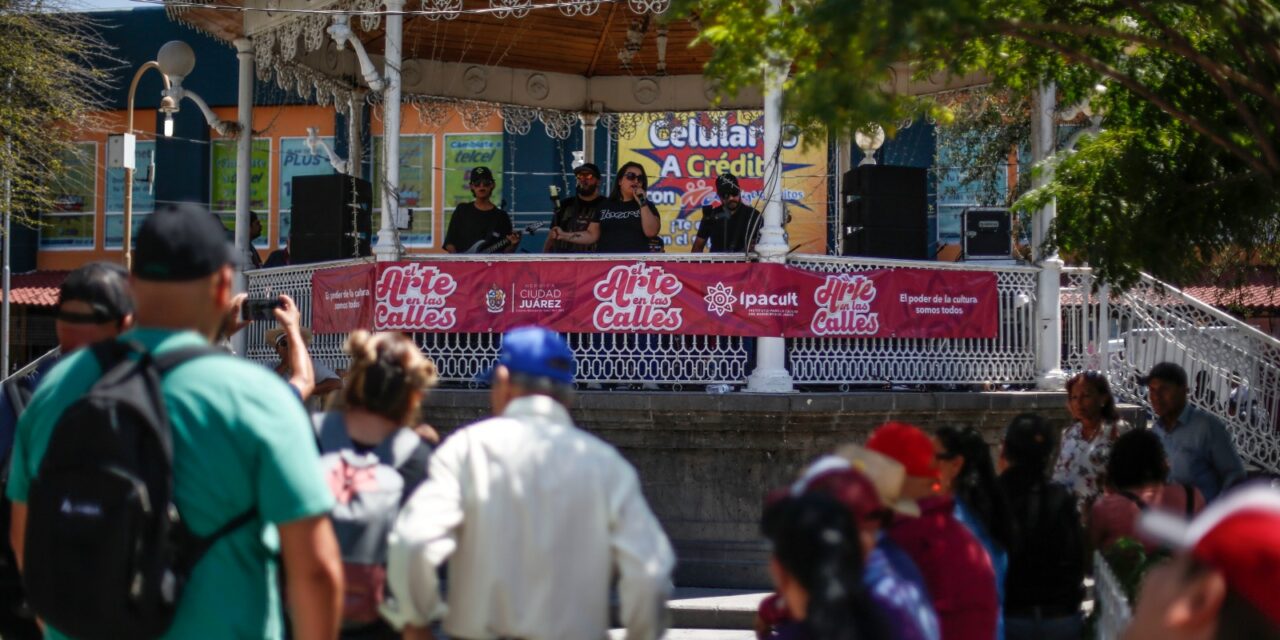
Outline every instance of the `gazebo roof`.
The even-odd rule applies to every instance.
[[[651,112],[701,110],[713,105],[714,86],[700,74],[712,50],[705,44],[693,44],[701,27],[694,18],[663,22],[654,10],[663,10],[664,0],[566,0],[536,4],[529,0],[410,0],[405,9],[403,48],[403,89],[407,101],[438,99],[500,104],[549,111]],[[275,74],[281,86],[314,84],[321,103],[363,84],[355,54],[348,48],[340,52],[325,31],[335,12],[351,12],[351,27],[379,68],[385,43],[385,23],[378,0],[218,0],[217,4],[197,5],[167,0],[171,17],[228,42],[245,36],[253,40],[261,79]],[[906,64],[895,69],[895,90],[919,94],[982,83],[981,77],[912,81]],[[718,107],[759,109],[761,94],[746,90],[736,97],[721,97]]]

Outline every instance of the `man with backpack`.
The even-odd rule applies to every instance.
[[[46,623],[47,637],[280,638],[284,634],[277,584],[277,554],[282,555],[295,639],[333,638],[337,633],[342,591],[341,561],[328,515],[333,499],[323,480],[308,418],[284,382],[263,367],[214,351],[207,342],[220,325],[231,302],[234,252],[209,214],[190,204],[153,212],[139,232],[132,276],[138,328],[69,356],[48,374],[19,423],[7,493],[13,502],[11,538],[19,558],[33,609]]]
[[[387,598],[382,614],[408,638],[427,637],[425,626],[443,616],[445,632],[454,639],[509,638],[544,640],[603,638],[608,633],[610,583],[616,574],[621,617],[630,640],[658,639],[666,629],[665,608],[674,558],[669,542],[642,495],[636,471],[614,448],[574,426],[568,412],[574,376],[574,355],[560,335],[540,327],[523,327],[504,335],[497,365],[490,374],[492,407],[497,417],[462,428],[451,435],[431,457],[428,479],[404,506],[388,541]],[[435,570],[449,561],[448,605],[442,602]]]

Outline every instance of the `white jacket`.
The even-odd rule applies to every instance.
[[[511,402],[502,416],[473,424],[451,435],[431,458],[429,478],[403,507],[389,541],[387,586],[389,593],[382,613],[397,629],[408,623],[420,626],[443,616],[447,635],[475,640],[504,636],[532,640],[596,640],[607,636],[610,581],[617,574],[622,618],[629,639],[658,639],[667,629],[666,603],[674,559],[669,542],[642,495],[635,470],[613,447],[574,426],[565,408],[546,396],[524,396]],[[448,606],[441,602],[435,568],[449,559]]]

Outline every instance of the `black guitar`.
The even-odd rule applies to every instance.
[[[470,247],[461,253],[468,254],[490,254],[502,252],[512,244],[511,240],[505,236],[500,236],[482,239],[478,241]],[[546,222],[535,222],[527,226],[517,234],[531,235],[550,224]]]

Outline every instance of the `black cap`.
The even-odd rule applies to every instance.
[[[63,282],[59,292],[59,307],[63,302],[76,301],[86,303],[92,308],[92,312],[84,314],[58,312],[58,319],[70,322],[86,322],[99,324],[114,321],[118,322],[134,311],[133,299],[128,287],[127,272],[122,266],[113,263],[93,262],[84,265],[71,272]]]
[[[1148,385],[1152,379],[1157,379],[1172,383],[1184,387],[1188,385],[1188,379],[1186,371],[1180,366],[1171,362],[1163,362],[1155,365],[1146,376],[1139,378],[1139,383],[1145,386]]]
[[[716,191],[718,196],[722,198],[732,195],[739,195],[741,191],[738,180],[733,174],[727,172],[718,176],[716,182]]]
[[[149,215],[139,231],[133,265],[133,273],[138,279],[153,281],[187,281],[206,277],[224,266],[237,264],[234,248],[227,240],[225,228],[206,210],[194,204],[180,204],[165,207]]]
[[[599,168],[593,163],[585,163],[575,168],[573,172],[575,176],[581,173],[589,173],[598,179],[600,178],[601,174]]]
[[[491,171],[488,167],[480,166],[472,169],[470,173],[470,183],[473,184],[480,181],[486,181],[493,182],[494,178]]]

